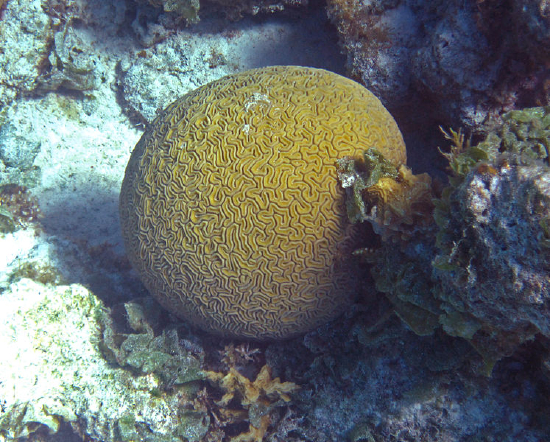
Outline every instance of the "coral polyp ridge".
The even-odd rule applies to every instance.
[[[344,156],[355,157],[374,145],[395,168],[406,161],[405,146],[396,123],[377,98],[358,83],[324,70],[290,66],[277,66],[243,72],[208,84],[177,100],[160,115],[136,146],[128,165],[121,193],[120,206],[123,233],[129,257],[151,293],[169,310],[204,329],[237,337],[257,339],[288,338],[307,331],[335,317],[349,305],[358,285],[352,253],[357,232],[345,217],[345,200],[337,179],[336,160]]]

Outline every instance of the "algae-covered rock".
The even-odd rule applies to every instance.
[[[189,24],[198,22],[199,18],[200,0],[137,0],[138,3],[147,3],[156,8],[160,8],[165,12],[172,14],[180,20],[185,20],[185,22]]]
[[[438,317],[442,312],[439,306],[439,301],[435,298],[432,284],[430,280],[431,264],[435,251],[433,244],[425,236],[421,236],[421,241],[417,238],[400,247],[396,247],[393,243],[383,243],[380,247],[373,249],[362,249],[355,252],[371,264],[371,273],[375,280],[377,290],[385,294],[392,304],[397,315],[417,334],[421,336],[432,334],[435,329],[439,327]]]
[[[102,348],[108,359],[113,360],[121,366],[129,366],[143,374],[154,373],[169,385],[182,384],[206,378],[200,369],[201,361],[189,354],[181,348],[176,330],[164,330],[160,336],[155,336],[153,330],[149,324],[142,306],[136,303],[126,303],[125,308],[130,327],[137,332],[128,334],[116,332],[111,319],[108,315],[102,315],[101,320],[104,327]]]
[[[16,230],[16,226],[13,216],[10,211],[1,206],[0,207],[0,233],[10,233]]]
[[[299,6],[306,6],[309,0],[212,0],[206,1],[202,0],[136,0],[138,3],[149,4],[156,8],[160,9],[174,17],[177,22],[182,21],[189,25],[199,21],[199,11],[202,4],[208,4],[210,9],[215,9],[225,14],[225,16],[232,20],[238,20],[245,14],[255,15],[259,13],[273,13],[282,11],[286,8],[295,8]]]
[[[149,123],[153,121],[160,110],[169,105],[173,101],[174,96],[191,91],[198,85],[209,82],[236,71],[236,65],[227,62],[228,50],[224,45],[218,55],[222,58],[222,62],[215,66],[207,67],[204,62],[204,41],[190,33],[172,35],[157,44],[142,57],[138,57],[130,63],[125,61],[120,64],[119,78],[120,92],[129,112],[134,119]],[[212,52],[217,44],[212,40]]]
[[[31,168],[36,157],[40,150],[40,143],[35,141],[30,141],[30,137],[25,135],[18,126],[16,122],[8,122],[0,126],[0,162],[7,167],[19,168],[23,170]]]
[[[246,14],[256,15],[257,14],[269,14],[296,9],[300,7],[308,6],[309,0],[209,0],[209,3],[215,4],[217,8],[221,10],[229,20],[236,20],[240,19]]]
[[[91,49],[91,45],[87,34],[88,30],[73,26],[70,22],[59,31],[55,33],[53,40],[53,46],[48,58],[48,65],[40,79],[40,85],[42,90],[55,90],[59,88],[64,88],[72,90],[85,91],[95,89],[97,81],[96,76],[99,72],[101,64],[98,59]]]
[[[400,124],[414,125],[414,133],[437,124],[456,124],[480,134],[486,119],[502,113],[503,109],[548,102],[548,88],[544,85],[547,78],[547,63],[550,45],[550,8],[547,0],[473,1],[452,0],[442,1],[407,0],[327,0],[328,15],[337,27],[342,45],[347,54],[348,68],[351,74],[372,90],[399,120]]]
[[[372,265],[371,271],[378,289],[387,295],[398,316],[418,334],[427,335],[440,326],[449,334],[467,339],[483,355],[488,373],[496,361],[516,350],[520,344],[541,334],[550,338],[550,170],[548,159],[550,144],[550,106],[510,112],[502,116],[503,123],[487,131],[485,140],[472,146],[459,131],[446,134],[454,143],[450,153],[446,154],[451,168],[450,184],[435,201],[435,209],[431,221],[409,238],[397,235],[392,237],[400,239],[397,247],[382,234],[382,244],[377,248],[357,251]],[[367,195],[362,187],[355,197],[356,213],[367,212],[359,204],[367,205]],[[411,226],[397,225],[397,232],[409,233]],[[360,173],[356,173],[355,180],[370,185]],[[381,223],[372,217],[363,217],[372,223]]]
[[[532,338],[538,333],[550,337],[550,265],[548,220],[550,220],[550,168],[548,164],[548,149],[550,145],[550,108],[532,108],[503,115],[504,124],[488,134],[484,141],[474,146],[455,147],[455,152],[450,154],[454,176],[437,205],[436,216],[440,229],[437,239],[438,253],[435,259],[434,278],[439,283],[438,296],[446,313],[440,318],[447,332],[470,339],[485,356],[495,359],[514,350],[518,344]]]
[[[55,434],[62,421],[78,427],[79,431],[91,439],[106,441],[199,441],[208,429],[209,419],[204,412],[196,411],[189,405],[192,398],[192,390],[182,385],[173,384],[169,392],[164,390],[161,378],[153,373],[139,374],[106,361],[99,348],[104,329],[100,320],[106,314],[102,303],[83,286],[77,285],[54,287],[23,279],[9,287],[0,298],[0,344],[3,354],[0,364],[0,396],[2,403],[0,414],[0,439],[9,441],[29,435],[39,429]]]
[[[0,21],[0,107],[6,105],[21,93],[29,92],[35,89],[37,79],[40,74],[42,66],[48,55],[50,43],[53,36],[53,30],[51,20],[42,7],[43,2],[39,0],[10,0],[4,7]]]

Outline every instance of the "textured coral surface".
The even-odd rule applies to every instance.
[[[283,338],[304,332],[336,316],[348,304],[355,285],[349,262],[354,233],[345,216],[343,193],[337,181],[335,159],[347,155],[356,155],[374,146],[396,165],[406,160],[403,140],[395,122],[374,95],[357,83],[324,70],[295,67],[272,67],[244,72],[209,84],[185,96],[166,109],[139,142],[130,160],[122,188],[120,205],[123,233],[129,256],[149,290],[170,310],[204,328],[237,336],[255,338]]]

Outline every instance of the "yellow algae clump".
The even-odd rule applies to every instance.
[[[373,147],[397,167],[406,161],[404,142],[395,121],[375,96],[358,83],[325,70],[290,66],[277,66],[247,71],[212,82],[180,98],[161,113],[141,138],[130,158],[121,191],[120,208],[123,235],[129,258],[149,290],[165,308],[203,329],[238,338],[273,339],[288,338],[308,331],[337,316],[350,302],[356,291],[357,279],[351,255],[357,232],[347,219],[344,192],[338,181],[336,160],[344,156],[358,156]]]

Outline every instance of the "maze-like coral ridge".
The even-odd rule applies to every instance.
[[[212,82],[177,100],[158,117],[136,146],[128,165],[121,193],[120,208],[123,233],[129,257],[148,288],[165,307],[202,328],[231,336],[257,339],[284,338],[305,332],[338,315],[348,303],[355,290],[355,278],[350,259],[354,231],[347,221],[342,189],[337,182],[335,159],[345,156],[360,156],[364,150],[375,147],[397,165],[405,162],[405,147],[397,125],[376,97],[358,83],[326,71],[308,68],[279,66],[248,71]]]

